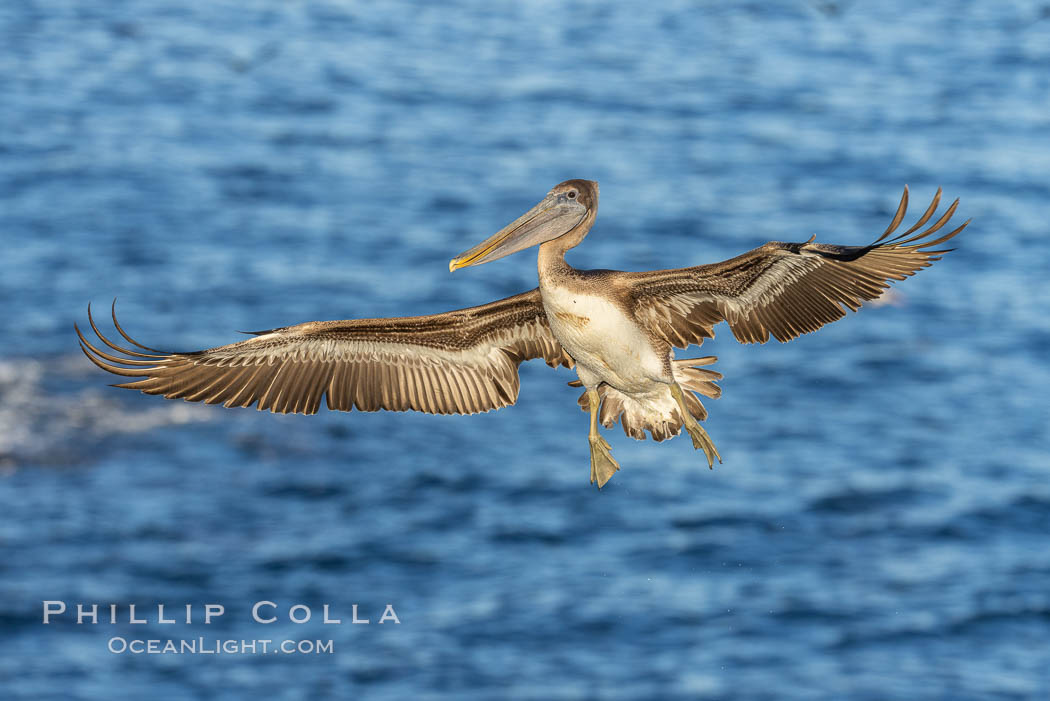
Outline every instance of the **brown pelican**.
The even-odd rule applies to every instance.
[[[551,366],[575,367],[578,379],[569,384],[585,388],[579,406],[589,413],[590,479],[601,488],[619,468],[597,427],[621,423],[626,435],[643,440],[647,430],[657,442],[676,435],[684,428],[711,467],[720,454],[700,423],[708,415],[696,394],[717,399],[721,374],[706,368],[716,357],[676,359],[672,347],[700,346],[724,320],[740,343],[765,343],[771,335],[782,343],[836,320],[882,294],[891,280],[903,280],[951,249],[931,250],[959,233],[969,222],[934,239],[954,214],[958,199],[931,226],[920,232],[937,210],[941,189],[915,225],[891,239],[907,211],[908,187],[887,230],[869,246],[843,246],[815,243],[815,236],[802,243],[772,242],[724,262],[678,269],[638,272],[573,269],[563,255],[584,240],[596,218],[599,194],[597,182],[571,179],[556,186],[537,205],[491,237],[450,261],[449,271],[493,261],[538,244],[539,288],[484,305],[430,316],[312,322],[255,333],[253,338],[203,351],[176,353],[157,351],[135,342],[112,317],[117,332],[138,350],[122,347],[102,335],[87,310],[93,331],[119,357],[95,346],[76,328],[84,352],[100,369],[135,380],[115,386],[175,398],[285,413],[316,414],[323,397],[329,409],[344,411],[410,410],[442,414],[470,414],[514,404],[519,390],[518,367],[522,361],[541,357]]]

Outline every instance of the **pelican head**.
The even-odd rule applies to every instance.
[[[597,210],[599,189],[596,181],[573,179],[561,183],[553,188],[544,199],[516,220],[486,240],[451,260],[449,264],[450,273],[460,268],[486,263],[566,235],[586,220],[592,221]]]

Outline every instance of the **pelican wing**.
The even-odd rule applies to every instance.
[[[782,343],[845,316],[845,307],[855,312],[863,302],[878,298],[893,280],[902,280],[927,266],[951,249],[931,250],[963,231],[969,220],[949,233],[933,238],[952,217],[958,204],[958,199],[930,227],[916,234],[935,214],[942,193],[939,188],[929,208],[913,227],[893,238],[888,238],[900,225],[907,209],[908,191],[906,186],[898,210],[886,231],[871,245],[859,247],[814,243],[815,236],[805,243],[772,242],[725,262],[680,269],[625,274],[623,280],[631,291],[635,314],[653,333],[681,349],[713,336],[713,325],[725,320],[740,343],[765,343],[771,335]]]
[[[278,413],[316,414],[323,396],[329,409],[346,411],[413,410],[439,414],[470,414],[514,404],[519,390],[518,365],[525,360],[542,357],[550,366],[574,364],[550,332],[538,289],[488,304],[431,316],[314,322],[257,333],[254,338],[206,350],[184,353],[166,353],[142,346],[128,336],[113,317],[115,327],[125,340],[145,352],[122,347],[102,335],[88,313],[92,328],[106,346],[122,354],[117,356],[94,346],[77,330],[85,354],[100,368],[125,377],[142,379],[115,385],[151,394],[234,407],[252,406]]]

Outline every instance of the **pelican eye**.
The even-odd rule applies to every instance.
[[[570,199],[575,199],[577,196],[577,192],[575,191],[569,191],[566,196]]]

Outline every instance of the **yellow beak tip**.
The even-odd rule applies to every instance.
[[[455,271],[457,267],[456,263],[456,259],[452,259],[449,263],[449,272],[451,273]]]

